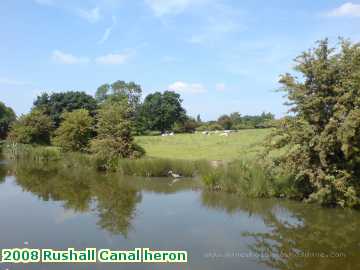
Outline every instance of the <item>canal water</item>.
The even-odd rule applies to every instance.
[[[360,213],[352,210],[332,209],[325,209],[318,206],[283,200],[267,199],[251,199],[218,192],[209,192],[203,189],[198,181],[193,179],[183,179],[179,181],[163,178],[144,178],[126,177],[114,174],[101,174],[85,168],[70,168],[59,166],[33,164],[28,162],[12,164],[2,161],[0,165],[0,248],[49,248],[62,250],[71,247],[78,249],[93,248],[101,249],[126,250],[143,247],[158,250],[187,250],[188,264],[108,264],[103,263],[85,264],[0,264],[0,269],[164,269],[207,269],[324,269],[328,270],[349,269],[360,269]]]

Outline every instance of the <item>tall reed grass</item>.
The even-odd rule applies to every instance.
[[[3,151],[6,158],[14,160],[24,159],[28,160],[41,161],[49,161],[60,160],[61,156],[60,149],[56,147],[44,146],[36,146],[14,143],[5,143],[3,146]]]
[[[290,197],[294,195],[293,183],[289,180],[292,178],[275,174],[272,169],[268,167],[266,163],[262,163],[254,161],[250,161],[236,160],[209,170],[201,175],[201,178],[206,187],[212,190],[220,190],[225,192],[234,193],[244,196],[255,197],[283,197],[288,196]]]

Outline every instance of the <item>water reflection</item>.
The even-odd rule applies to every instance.
[[[22,189],[35,195],[42,200],[60,202],[65,209],[63,218],[78,218],[78,213],[93,213],[96,217],[98,226],[112,235],[127,237],[131,234],[136,244],[140,246],[155,242],[160,246],[171,247],[171,243],[175,243],[193,254],[192,263],[196,268],[213,269],[235,269],[241,267],[248,269],[357,269],[360,265],[360,257],[357,256],[360,249],[360,216],[359,212],[337,209],[324,209],[317,206],[279,200],[260,200],[243,198],[223,193],[208,192],[201,189],[198,181],[187,179],[174,183],[169,179],[149,179],[100,174],[88,168],[80,167],[70,167],[58,164],[11,163],[13,164],[0,164],[0,181],[4,181],[6,175],[15,175],[14,180]],[[242,252],[231,258],[207,258],[200,255],[210,251],[222,253],[237,251]],[[240,257],[243,253],[263,256]],[[148,212],[138,215],[138,209]],[[124,246],[132,242],[123,242]],[[87,230],[92,230],[90,225]]]
[[[300,203],[274,200],[250,200],[220,193],[216,194],[207,192],[202,192],[202,201],[205,206],[223,210],[230,214],[240,211],[251,216],[255,215],[261,218],[268,230],[261,232],[242,231],[243,238],[250,238],[249,251],[259,256],[256,259],[265,265],[275,269],[358,269],[360,265],[360,214],[354,210],[332,209],[324,209],[314,205],[305,205]]]
[[[113,234],[120,234],[126,237],[131,226],[131,222],[135,216],[136,210],[136,205],[142,201],[141,191],[168,194],[191,188],[196,189],[200,185],[195,181],[191,181],[186,179],[175,184],[172,183],[170,179],[159,178],[147,179],[131,177],[125,177],[115,174],[101,174],[89,168],[83,167],[70,167],[57,163],[46,163],[46,164],[27,162],[18,162],[6,165],[0,167],[0,172],[5,174],[1,179],[5,179],[7,169],[12,174],[16,176],[15,181],[19,185],[25,190],[34,194],[44,201],[58,201],[63,203],[64,208],[76,212],[82,213],[90,211],[96,212],[99,219],[98,224],[101,228],[105,229]]]

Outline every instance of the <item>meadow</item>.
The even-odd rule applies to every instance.
[[[191,160],[198,160],[200,159],[213,161],[215,160],[230,161],[236,159],[252,159],[262,148],[262,144],[271,131],[271,129],[250,129],[248,130],[241,130],[237,132],[231,133],[228,137],[220,136],[220,133],[208,135],[205,135],[201,133],[191,134],[175,134],[175,136],[139,136],[134,140],[146,150],[146,156],[156,158],[182,159]]]

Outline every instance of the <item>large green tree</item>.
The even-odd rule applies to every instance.
[[[106,101],[117,102],[124,102],[128,103],[129,109],[129,116],[131,119],[131,128],[135,133],[139,134],[143,132],[144,128],[143,124],[140,120],[140,114],[141,100],[142,90],[141,86],[133,82],[127,82],[119,80],[111,84],[104,84],[99,87],[98,88],[95,94],[95,98],[100,105]]]
[[[50,116],[56,127],[60,125],[62,113],[68,111],[66,112],[70,112],[79,109],[84,109],[88,110],[91,115],[94,115],[97,108],[97,102],[93,97],[89,95],[84,92],[72,91],[55,93],[49,94],[45,93],[37,97],[34,103],[34,108],[43,110],[47,114]]]
[[[12,122],[13,122],[16,120],[16,116],[14,112],[11,108],[6,106],[4,103],[0,102],[0,140],[6,138],[8,131]]]
[[[140,147],[135,144],[131,128],[132,124],[131,115],[131,109],[126,101],[116,101],[106,100],[100,107],[97,114],[97,125],[96,127],[97,137],[91,141],[91,151],[102,161],[104,166],[109,166],[111,162],[119,158],[132,158],[141,156],[144,152]]]
[[[106,101],[104,100],[110,99],[114,101],[118,101],[125,100],[129,103],[130,109],[136,110],[140,103],[141,96],[142,90],[141,86],[133,82],[127,82],[119,80],[111,84],[105,84],[100,86],[97,90],[95,96],[96,100],[100,103]]]
[[[55,132],[55,136],[53,139],[53,143],[61,148],[66,151],[85,151],[87,148],[90,140],[94,134],[93,127],[93,119],[89,113],[86,109],[81,109],[71,112],[64,112],[62,116],[63,120],[60,125],[60,126]]]
[[[10,141],[18,143],[29,144],[50,144],[50,138],[54,127],[51,118],[41,110],[35,109],[30,112],[29,114],[23,115],[16,121],[12,125],[8,136]]]
[[[186,117],[186,113],[185,109],[181,106],[182,100],[179,94],[172,91],[165,91],[164,93],[156,92],[147,96],[144,101],[141,110],[141,119],[145,125],[148,130],[159,130],[163,132],[172,128],[176,122],[182,122]]]
[[[296,65],[295,69],[300,78],[287,74],[283,75],[280,81],[283,85],[283,89],[287,94],[292,117],[285,118],[279,126],[272,138],[271,146],[278,148],[283,148],[284,153],[280,164],[295,177],[297,187],[302,193],[304,198],[322,203],[353,207],[360,207],[360,44],[355,44],[342,40],[339,48],[331,48],[327,40],[319,41],[318,47],[308,51],[296,58]]]

